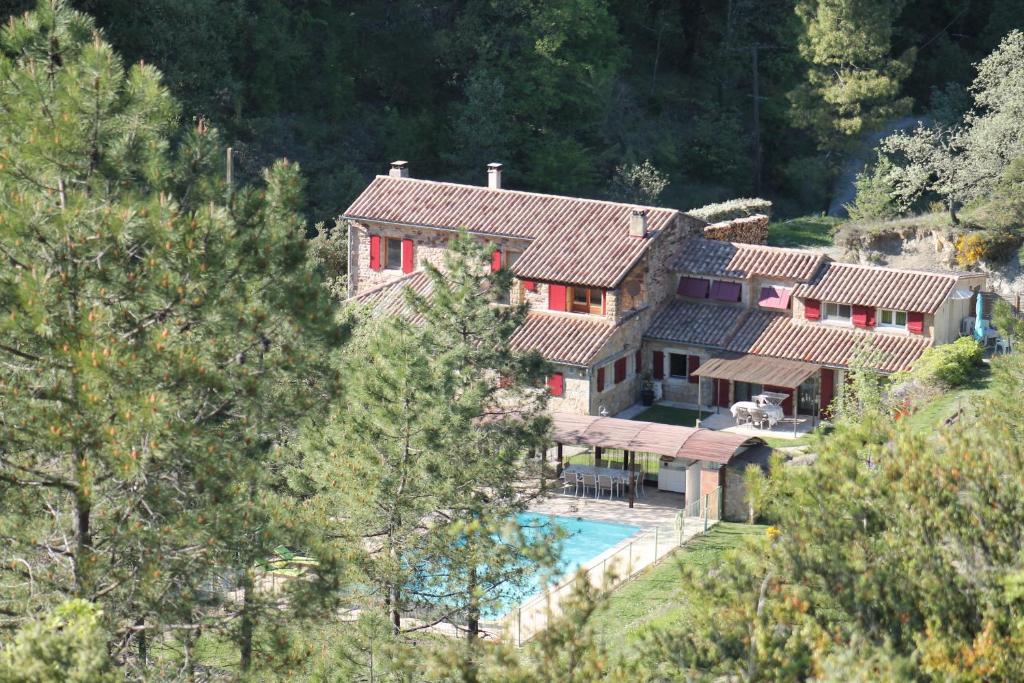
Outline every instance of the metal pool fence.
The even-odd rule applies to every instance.
[[[542,594],[524,602],[506,617],[502,629],[508,638],[520,646],[530,641],[563,613],[562,603],[573,591],[579,581],[586,581],[601,591],[610,591],[632,580],[644,570],[657,563],[671,552],[697,535],[705,533],[721,519],[722,499],[722,488],[718,487],[685,507],[676,517],[673,527],[663,526],[648,529],[604,553],[588,563],[583,572],[577,572],[563,581],[545,590]]]

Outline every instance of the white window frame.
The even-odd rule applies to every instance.
[[[876,311],[876,323],[877,327],[881,328],[907,331],[908,312],[895,309],[888,309],[878,308]],[[891,322],[885,322],[884,319],[885,314],[891,314]],[[897,316],[902,314],[903,318],[902,324],[896,322]]]
[[[831,302],[823,302],[822,307],[822,317],[823,321],[833,324],[852,325],[852,305],[842,304]],[[848,315],[844,317],[839,312],[843,306],[848,309]],[[836,313],[834,314],[830,312],[830,307],[835,307]]]

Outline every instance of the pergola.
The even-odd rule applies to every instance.
[[[784,388],[792,390],[792,415],[795,435],[797,427],[797,404],[796,389],[808,379],[820,370],[822,366],[806,362],[748,354],[734,354],[714,357],[693,371],[693,375],[728,381],[738,381]],[[702,405],[701,388],[698,382],[698,406]]]
[[[585,445],[595,447],[595,456],[599,458],[603,448],[614,448],[623,450],[625,454],[623,466],[635,475],[637,452],[670,457],[711,462],[725,466],[744,447],[764,444],[762,439],[726,432],[618,418],[556,412],[552,414],[552,439],[556,442],[558,462],[557,472],[560,476],[564,466],[563,445]],[[631,478],[629,487],[629,508],[634,507],[635,493]]]

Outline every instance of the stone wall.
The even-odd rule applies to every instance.
[[[579,414],[589,414],[591,391],[591,378],[587,369],[576,366],[553,364],[554,371],[563,373],[564,383],[563,397],[550,397],[548,407],[549,411],[556,412],[567,412]]]
[[[432,229],[349,221],[348,247],[349,251],[349,297],[404,277],[401,269],[383,269],[375,271],[370,268],[370,235],[378,235],[384,238],[409,239],[413,241],[414,270],[421,270],[423,262],[429,262],[438,267],[443,267],[444,254],[450,240],[457,233]],[[475,236],[478,240],[506,250],[523,251],[530,243],[526,240],[507,238],[493,238],[481,235]]]
[[[767,244],[769,216],[761,214],[725,221],[705,226],[703,230],[705,238],[716,240],[755,244]]]
[[[723,509],[723,519],[727,521],[740,522],[748,522],[750,517],[750,509],[745,480],[745,467],[726,466],[725,471],[725,493]]]

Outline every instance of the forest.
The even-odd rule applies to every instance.
[[[1011,28],[1024,26],[1024,5],[1012,0],[373,0],[74,0],[73,6],[92,15],[124,60],[158,66],[187,119],[204,118],[219,128],[238,153],[239,174],[251,181],[276,157],[298,161],[309,185],[303,212],[311,224],[336,218],[372,175],[382,173],[391,159],[408,159],[416,177],[482,184],[486,162],[504,162],[507,187],[628,200],[630,171],[648,161],[667,185],[655,202],[683,210],[740,196],[766,196],[784,218],[828,209],[837,170],[861,136],[907,114],[956,117],[970,105],[964,91],[974,76],[973,65],[994,49]],[[0,17],[30,9],[34,0],[1,0]]]
[[[911,370],[888,379],[854,366],[832,406],[830,430],[807,435],[814,466],[774,458],[769,471],[747,470],[751,522],[731,545],[707,549],[729,531],[713,530],[623,590],[663,577],[653,593],[629,605],[581,580],[547,627],[522,647],[483,636],[483,617],[524,581],[556,570],[561,532],[528,535],[517,517],[548,492],[555,471],[536,456],[549,445],[547,361],[512,347],[528,305],[502,305],[514,280],[485,244],[454,236],[441,265],[423,265],[432,293],[403,299],[416,323],[341,303],[338,254],[307,238],[393,158],[409,159],[416,176],[482,182],[485,162],[502,160],[512,187],[689,206],[739,195],[767,196],[783,215],[824,210],[840,167],[868,133],[912,112],[936,124],[885,138],[859,178],[851,212],[873,221],[919,211],[966,226],[982,243],[963,242],[964,251],[1014,253],[1024,238],[1024,46],[1019,3],[1003,0],[725,0],[689,3],[564,0],[338,2],[250,0],[7,0],[0,42],[0,683],[242,680],[485,683],[727,681],[1018,681],[1024,678],[1024,358],[1024,323],[1003,303],[994,306],[993,323],[1018,350],[983,360],[982,346],[970,337],[928,349]],[[661,611],[641,624],[626,619],[654,601]],[[224,150],[238,149],[238,176],[228,176]]]

